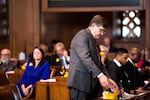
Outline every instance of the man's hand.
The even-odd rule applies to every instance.
[[[99,81],[101,85],[104,89],[109,89],[109,82],[107,76],[103,75],[99,77]]]
[[[117,84],[116,84],[114,80],[113,82],[113,80],[109,78],[108,80],[109,82],[109,88],[113,91],[115,91],[119,89]]]
[[[106,77],[108,76],[102,75],[103,76],[99,77],[99,81],[101,85],[104,89],[110,89],[114,91],[118,90],[118,86],[117,85],[112,79],[108,78]]]

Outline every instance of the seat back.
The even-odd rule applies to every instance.
[[[16,98],[15,94],[11,89],[5,88],[4,89],[0,89],[0,99],[3,100],[20,100]]]
[[[15,68],[14,73],[7,73],[9,82],[15,84],[17,84],[20,80],[24,72],[25,71],[20,69],[16,69]]]
[[[0,71],[0,86],[8,85],[9,83],[9,81],[5,72],[6,71]]]

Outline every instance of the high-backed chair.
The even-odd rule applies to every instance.
[[[10,84],[8,78],[8,77],[5,71],[0,71],[0,100],[21,100],[20,96],[17,90],[17,88],[15,84]]]
[[[0,71],[0,86],[8,85],[9,83],[8,78],[5,72],[6,71],[1,70],[3,71]]]
[[[0,89],[0,99],[2,100],[18,100],[16,99],[15,99],[15,95],[14,95],[13,91],[10,90],[10,89],[4,88],[6,89]]]

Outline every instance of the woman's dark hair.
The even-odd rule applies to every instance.
[[[35,49],[37,49],[41,52],[42,56],[42,58],[39,64],[38,65],[39,68],[43,63],[44,65],[45,60],[44,57],[44,53],[42,49],[38,47],[35,47],[33,50],[30,58],[29,61],[33,63],[34,67],[35,65],[35,61],[33,57],[33,53]]]

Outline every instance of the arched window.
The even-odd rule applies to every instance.
[[[131,39],[140,38],[141,34],[141,25],[140,14],[138,10],[132,11],[128,11],[128,10],[122,13],[122,15],[123,17],[121,25],[122,24],[121,32],[122,34],[122,38]]]

